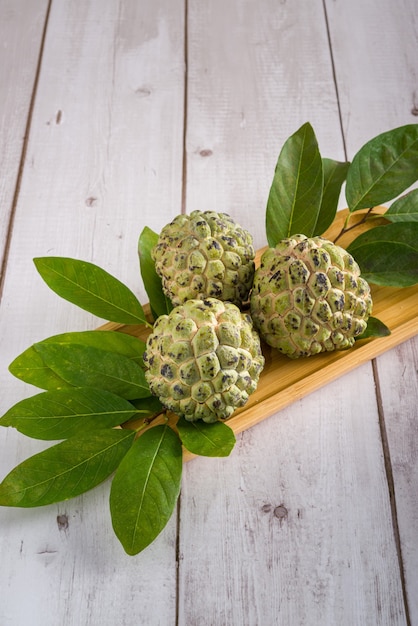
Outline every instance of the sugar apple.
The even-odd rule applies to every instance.
[[[350,254],[341,247],[321,237],[308,238],[300,233],[278,243],[276,247],[267,249],[262,256],[260,267],[256,270],[250,306],[254,325],[266,343],[292,358],[311,355],[322,352],[351,347],[356,339],[366,328],[372,305],[369,285],[360,275],[359,266]]]
[[[235,305],[212,298],[202,300],[194,299],[176,307],[167,315],[160,316],[154,324],[153,332],[148,338],[144,355],[145,375],[153,394],[157,396],[165,407],[190,421],[202,420],[206,422],[213,422],[229,418],[237,407],[243,406],[252,392],[256,389],[259,377],[264,364],[258,334],[254,331],[251,318],[248,314],[243,314]]]
[[[188,215],[179,215],[162,229],[157,243],[151,252],[157,273],[161,277],[163,290],[175,307],[190,299],[203,299],[207,297],[214,297],[223,301],[229,301],[239,306],[247,299],[251,288],[254,274],[254,248],[251,234],[234,222],[228,214],[196,210]]]

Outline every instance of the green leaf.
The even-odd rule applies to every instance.
[[[177,428],[182,442],[186,449],[197,455],[213,457],[224,457],[229,455],[234,447],[236,441],[234,433],[231,428],[222,422],[206,423],[200,420],[193,422],[188,421],[181,417],[177,423]]]
[[[326,158],[323,158],[324,184],[322,199],[317,221],[313,235],[322,235],[332,223],[335,217],[342,186],[346,178],[349,166],[349,162],[341,162]]]
[[[152,420],[161,414],[165,413],[166,410],[157,397],[151,395],[150,397],[131,400],[131,404],[135,407],[136,411],[135,415],[125,423],[126,427],[129,427],[128,423],[133,423],[133,429],[138,431],[142,427],[137,425],[141,423],[145,425],[150,424]]]
[[[161,532],[172,515],[180,491],[182,468],[182,447],[178,437],[168,425],[154,426],[142,434],[136,441],[121,463],[112,481],[110,497],[110,506],[114,531],[128,554],[133,555],[138,553],[148,546]]]
[[[418,124],[403,126],[381,134],[368,142],[357,152],[348,170],[346,186],[346,199],[351,212],[380,205],[396,197],[404,191],[418,179]]]
[[[147,322],[141,305],[131,290],[117,279],[101,268],[91,263],[70,258],[60,257],[43,257],[34,259],[35,266],[47,285],[58,295],[85,310],[104,319],[124,324],[146,324]]]
[[[158,398],[154,396],[150,396],[150,397],[132,400],[131,403],[135,408],[140,418],[150,417],[165,410],[164,406],[161,403]]]
[[[418,222],[418,189],[415,189],[396,200],[384,214],[385,218],[392,222]]]
[[[32,507],[41,506],[69,499],[81,494],[95,487],[113,473],[131,446],[135,436],[134,432],[120,429],[116,430],[108,429],[73,437],[31,457],[16,467],[8,474],[0,485],[0,505],[5,506]]]
[[[88,346],[73,344],[40,343],[34,345],[35,350],[39,352],[44,362],[67,383],[77,387],[90,387],[107,390],[129,400],[144,397],[151,396],[144,372],[139,365],[128,358],[121,355],[104,351]]]
[[[49,390],[73,387],[50,369],[44,362],[40,354],[35,349],[33,345],[18,356],[9,366],[9,371],[17,378],[25,382],[45,390]]]
[[[405,287],[413,285],[418,282],[418,222],[400,222],[376,227],[362,234],[353,241],[347,249],[357,261],[361,269],[362,275],[367,281],[380,285],[400,287]]]
[[[164,294],[162,288],[162,282],[155,269],[155,264],[151,255],[152,248],[157,244],[158,238],[158,234],[153,231],[148,227],[145,227],[140,235],[138,245],[138,253],[139,257],[141,274],[145,289],[149,298],[149,302],[154,318],[155,319],[161,315],[169,313],[173,307],[170,300]]]
[[[0,420],[0,426],[13,427],[27,436],[45,440],[56,440],[69,438],[81,433],[90,432],[97,429],[112,428],[128,420],[137,413],[135,407],[126,400],[116,395],[104,390],[88,388],[72,388],[43,392],[19,402],[9,409]]]
[[[142,366],[142,358],[146,343],[137,338],[122,332],[97,330],[91,331],[71,332],[52,336],[38,343],[37,346],[49,343],[62,344],[76,344],[94,347],[125,356]],[[33,385],[42,389],[50,390],[64,388],[68,388],[72,386],[61,378],[45,364],[39,352],[31,345],[9,365],[9,371],[16,377],[25,382]]]
[[[366,330],[360,335],[355,338],[358,340],[375,337],[382,337],[389,336],[391,333],[390,329],[380,320],[374,317],[369,317],[367,324]]]
[[[305,124],[285,142],[278,159],[273,180],[268,199],[266,213],[266,232],[269,245],[273,248],[281,239],[300,233],[310,237],[313,233],[316,225],[322,199],[323,179],[322,161],[314,131],[309,123]]]

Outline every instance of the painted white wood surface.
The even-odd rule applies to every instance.
[[[44,22],[48,4],[47,0],[35,0],[29,4],[26,0],[2,0],[0,10],[0,93],[1,97],[0,112],[0,268],[2,263],[11,217],[15,191],[19,176],[19,170],[26,132],[32,93],[36,79],[36,70],[42,39]]]
[[[371,366],[366,366],[258,426],[242,436],[241,445],[227,462],[221,461],[203,490],[194,466],[188,466],[181,501],[180,524],[180,623],[311,624],[406,624],[379,429],[379,421]],[[190,211],[200,201],[207,208],[225,206],[251,226],[261,246],[265,241],[261,216],[277,153],[271,143],[283,133],[282,141],[308,119],[314,125],[323,154],[343,159],[337,102],[322,2],[308,2],[296,5],[272,3],[230,3],[226,11],[220,2],[203,7],[198,2],[189,4],[190,74],[194,77],[189,86],[187,207]],[[283,552],[266,532],[266,519],[285,533]],[[238,184],[231,185],[227,175],[238,157]],[[373,135],[358,136],[354,151]],[[320,488],[314,488],[317,471],[323,477]],[[228,473],[235,479],[235,493],[231,493]],[[270,171],[261,159],[271,157]],[[250,35],[242,26],[252,23]],[[209,477],[212,465],[205,462],[206,471]],[[257,442],[246,447],[246,439]],[[213,115],[220,105],[221,116]],[[204,549],[198,545],[204,535]],[[323,422],[313,419],[319,413]],[[315,447],[315,436],[322,443]]]
[[[253,233],[256,249],[266,244],[264,216],[266,202],[278,155],[285,140],[307,120],[313,125],[323,154],[344,161],[344,155],[322,4],[321,0],[303,0],[297,4],[264,0],[260,3],[249,0],[242,2],[217,0],[207,3],[190,0],[189,5],[189,73],[187,123],[187,210],[196,208],[225,210],[238,219]]]
[[[417,71],[418,34],[418,6],[414,0],[401,0],[395,5],[389,0],[371,0],[366,3],[361,0],[350,0],[350,2],[325,0],[328,21],[342,116],[342,123],[350,159],[359,146],[370,138],[393,127],[405,124],[417,123],[418,109]]]
[[[350,626],[354,624],[406,624],[398,578],[383,460],[379,450],[379,430],[372,375],[369,366],[364,367],[315,393],[242,434],[232,456],[215,464],[202,460],[203,471],[197,472],[192,465],[187,466],[181,501],[180,530],[180,624],[291,624],[305,626],[324,624]]]
[[[324,156],[345,158],[324,11],[326,7],[348,156],[375,133],[417,120],[411,112],[416,106],[416,8],[412,1],[393,6],[387,1],[354,2],[215,0],[210,3],[188,0],[187,45],[188,59],[187,108],[184,112],[184,2],[177,0],[72,3],[68,0],[53,0],[0,309],[0,353],[1,411],[33,391],[6,374],[7,364],[31,343],[53,333],[95,327],[100,321],[60,300],[45,287],[31,265],[36,255],[70,255],[97,263],[126,282],[144,299],[136,256],[136,239],[145,223],[157,231],[182,205],[183,124],[186,120],[185,209],[225,209],[254,233],[257,247],[265,243],[262,220],[275,160],[284,140],[308,119],[314,125]],[[179,510],[157,541],[138,557],[126,557],[111,530],[107,502],[108,484],[74,500],[39,510],[0,510],[0,625],[41,625],[232,625],[407,625],[378,413],[388,440],[411,625],[417,623],[417,557],[416,340],[378,359],[376,369],[382,398],[378,405],[371,363],[366,365],[240,435],[236,448],[228,460],[198,459],[186,464]],[[43,445],[5,429],[0,432],[0,476]],[[22,67],[23,52],[12,60]]]
[[[136,249],[139,232],[146,223],[158,230],[181,205],[182,147],[184,63],[183,48],[183,2],[74,2],[62,0],[52,3],[22,182],[18,201],[0,315],[2,410],[17,399],[35,392],[7,375],[7,364],[26,347],[52,333],[93,328],[102,322],[56,297],[45,286],[33,267],[32,257],[54,254],[77,257],[99,264],[128,284],[144,300]],[[109,513],[107,484],[84,497],[59,505],[31,511],[2,510],[0,539],[2,560],[0,594],[0,623],[4,626],[105,624],[172,624],[176,617],[176,519],[172,520],[163,537],[138,560],[127,557],[113,534]],[[1,430],[1,476],[19,462],[42,447],[41,443]],[[58,523],[58,515],[67,517],[68,528]]]
[[[407,596],[412,625],[418,623],[418,492],[418,444],[417,429],[418,407],[418,337],[383,355],[377,361],[377,370],[390,458],[393,477],[393,490],[397,513],[397,521],[399,529],[402,558],[404,566]]]
[[[418,46],[418,4],[412,0],[403,0],[395,5],[389,0],[369,2],[333,2],[326,0],[326,4],[344,131],[349,159],[368,138],[394,127],[418,122],[418,77],[417,68]],[[397,520],[406,585],[410,624],[418,624],[418,501],[417,497],[418,475],[417,421],[418,413],[416,338],[378,358],[376,372],[382,400],[380,408],[382,427],[388,439],[388,459],[390,463],[392,498],[397,511]]]

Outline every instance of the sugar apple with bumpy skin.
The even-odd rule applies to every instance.
[[[190,421],[202,420],[206,422],[213,422],[229,418],[237,407],[243,406],[256,387],[264,363],[258,335],[253,328],[251,316],[242,313],[235,305],[212,298],[190,300],[172,310],[169,315],[163,315],[158,318],[148,339],[144,355],[145,375],[153,394],[157,396],[165,407]]]
[[[256,271],[251,299],[251,314],[256,328],[266,343],[292,358],[311,355],[325,351],[349,348],[354,344],[355,338],[365,331],[372,306],[369,284],[361,277],[358,264],[346,250],[321,237],[308,238],[299,234],[279,242],[275,248],[270,248],[262,255],[260,267]]]
[[[239,306],[247,299],[251,288],[254,274],[254,250],[251,234],[234,222],[228,214],[209,211],[202,212],[197,210],[188,215],[179,215],[162,229],[157,243],[152,252],[156,270],[161,278],[164,292],[175,306],[181,304],[190,299],[203,299],[207,297],[214,297],[224,301],[230,301]]]

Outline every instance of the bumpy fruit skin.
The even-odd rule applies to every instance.
[[[157,319],[152,333],[149,337],[144,355],[145,375],[153,394],[157,396],[165,407],[190,421],[202,420],[209,423],[229,418],[236,408],[245,405],[249,395],[256,389],[259,377],[264,364],[258,334],[254,331],[251,318],[248,314],[242,314],[235,305],[212,298],[201,300],[190,300]]]
[[[228,214],[209,211],[202,212],[197,210],[188,215],[179,215],[162,229],[157,243],[152,252],[156,270],[162,280],[162,284],[165,295],[170,299],[174,306],[181,304],[190,299],[201,299],[212,297],[225,301],[229,301],[239,306],[247,299],[251,288],[254,274],[254,248],[251,234],[234,222]]]
[[[300,233],[279,242],[275,248],[269,248],[262,256],[260,266],[256,271],[251,299],[251,314],[256,328],[265,342],[291,358],[311,355],[322,352],[349,348],[354,344],[355,338],[365,331],[372,306],[369,284],[360,276],[360,268],[351,255],[341,247],[321,237],[308,238]]]

